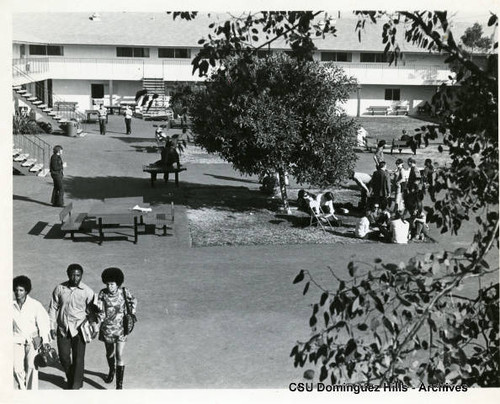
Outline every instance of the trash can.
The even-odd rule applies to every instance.
[[[61,123],[61,126],[66,136],[74,137],[76,136],[76,132],[77,122],[72,121],[69,121]]]

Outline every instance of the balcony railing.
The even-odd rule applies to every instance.
[[[162,78],[167,81],[197,81],[202,80],[196,75],[192,75],[191,59],[152,59],[114,58],[78,58],[52,57],[47,58],[13,59],[13,75],[17,75],[16,70],[29,70],[30,74],[34,72],[47,73],[48,77],[55,79],[75,79],[114,80],[140,80],[153,77]],[[451,71],[442,65],[422,65],[416,64],[401,66],[389,66],[385,63],[359,63],[337,62],[336,64],[342,67],[348,75],[356,77],[361,84],[402,85],[434,85],[449,81]]]
[[[49,58],[22,58],[20,59],[13,59],[12,66],[12,74],[14,78],[26,74],[32,75],[35,74],[44,73],[48,72],[49,68]]]
[[[402,85],[406,84],[411,85],[434,85],[446,82],[450,82],[449,76],[453,76],[453,74],[448,68],[438,65],[417,65],[419,64],[407,65],[389,66],[385,63],[358,63],[336,62],[335,64],[343,68],[347,75],[356,77],[361,84],[395,84]]]

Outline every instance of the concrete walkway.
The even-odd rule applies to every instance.
[[[140,166],[157,160],[157,154],[144,152],[145,146],[153,144],[153,123],[133,119],[133,135],[125,136],[123,118],[110,115],[108,135],[100,136],[96,125],[89,125],[89,134],[82,139],[51,135],[44,136],[51,145],[60,144],[64,147],[66,202],[72,201],[76,211],[86,211],[94,201],[111,197],[140,197],[154,205],[176,203],[175,235],[167,237],[152,235],[140,236],[137,246],[126,240],[104,242],[101,246],[91,241],[74,242],[62,238],[57,226],[59,209],[49,205],[52,183],[50,176],[44,178],[15,176],[13,182],[14,204],[14,276],[25,274],[33,281],[32,296],[47,306],[54,286],[66,279],[65,270],[70,263],[80,263],[85,271],[83,280],[96,292],[102,288],[100,274],[108,265],[123,268],[126,277],[125,284],[138,297],[138,323],[126,346],[125,388],[156,389],[200,388],[269,388],[286,389],[289,383],[301,381],[304,369],[295,369],[289,354],[297,339],[306,340],[309,334],[310,305],[319,295],[314,289],[304,298],[300,286],[292,285],[292,281],[300,269],[309,269],[320,282],[334,283],[326,267],[331,265],[340,277],[347,277],[346,265],[353,258],[373,262],[373,258],[356,247],[350,249],[343,245],[306,245],[191,248],[188,225],[184,206],[185,190],[196,191],[194,185],[223,186],[258,188],[257,179],[242,177],[227,164],[186,164],[188,170],[182,175],[180,189],[162,181],[153,189]],[[115,388],[104,384],[102,378],[107,370],[103,344],[96,340],[87,347],[85,389]],[[414,255],[416,251],[435,251],[436,245],[423,244],[393,247],[385,244],[377,247],[377,255],[398,262]],[[55,368],[45,368],[40,373],[40,389],[62,389],[64,372]]]

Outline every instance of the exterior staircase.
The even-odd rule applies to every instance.
[[[146,112],[147,106],[145,105],[142,110],[142,116],[144,120],[151,119],[165,119],[166,115],[167,103],[163,78],[143,78],[143,88],[147,91],[148,95],[158,94],[158,97],[150,108],[148,112]]]
[[[13,172],[23,175],[34,175],[44,177],[50,170],[50,161],[52,146],[36,135],[14,135],[13,164]]]
[[[57,131],[61,123],[68,121],[54,111],[40,100],[36,97],[29,93],[24,89],[20,86],[13,86],[13,95],[14,99],[20,100],[30,108],[36,111],[41,118],[38,119],[51,125],[54,131]]]

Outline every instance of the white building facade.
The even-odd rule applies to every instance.
[[[97,103],[112,106],[133,102],[136,93],[146,87],[145,81],[154,80],[164,88],[165,98],[158,101],[168,103],[168,96],[178,82],[193,83],[204,80],[193,74],[191,62],[199,50],[198,40],[210,32],[206,20],[174,21],[170,15],[156,13],[107,13],[102,15],[98,21],[93,21],[85,13],[65,13],[64,17],[47,14],[24,13],[14,14],[13,51],[13,85],[21,85],[46,103],[51,104],[55,95],[60,100],[77,103],[77,109],[82,112],[95,108]],[[409,114],[417,114],[419,106],[429,101],[440,84],[449,83],[452,73],[444,62],[445,55],[435,54],[415,48],[405,50],[404,59],[395,66],[389,66],[384,58],[381,38],[368,34],[360,43],[353,31],[355,19],[338,20],[338,32],[336,38],[315,41],[318,49],[314,55],[315,61],[333,61],[344,69],[347,75],[355,77],[358,81],[358,89],[344,106],[348,114],[355,116],[370,114],[372,106],[382,107],[401,103],[407,105]],[[119,32],[128,26],[127,37]],[[287,50],[276,47],[272,51]],[[138,27],[134,34],[134,23]]]

